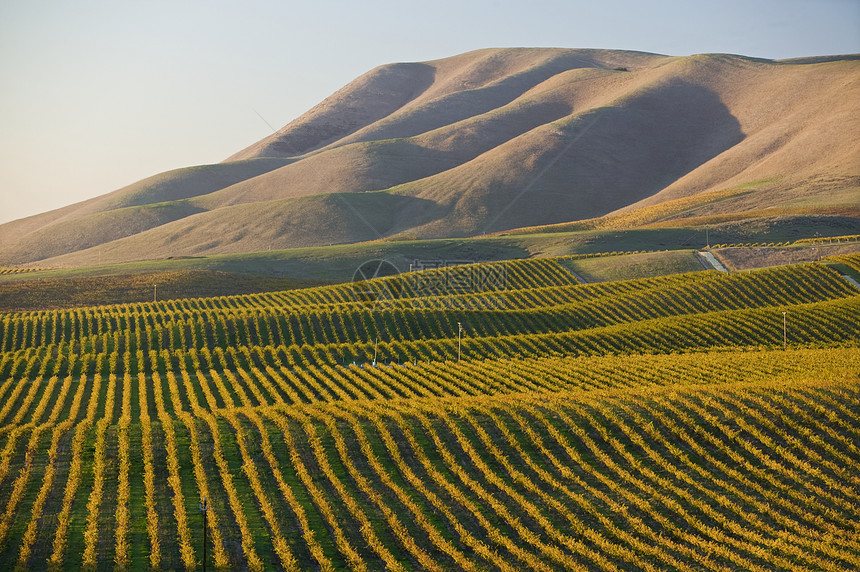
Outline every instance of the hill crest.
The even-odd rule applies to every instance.
[[[754,211],[786,204],[806,205],[813,214],[834,196],[860,192],[860,115],[854,103],[860,99],[860,63],[854,55],[772,61],[722,54],[675,57],[629,51],[540,48],[484,49],[435,61],[382,65],[354,80],[278,132],[231,156],[225,163],[167,172],[95,199],[0,226],[0,263],[46,261],[56,265],[89,264],[97,257],[112,262],[364,241],[403,235],[426,238],[456,237],[589,219],[755,183],[755,192],[711,205],[697,214]]]

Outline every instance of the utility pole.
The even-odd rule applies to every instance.
[[[461,339],[462,335],[463,327],[461,322],[458,322],[458,359],[457,361],[459,362],[461,358]]]
[[[206,572],[207,552],[207,513],[208,511],[207,500],[205,497],[201,506],[200,504],[200,509],[203,514],[203,572]]]
[[[377,360],[378,342],[378,338],[377,336],[375,343],[374,354],[373,363],[373,367],[376,367]]]
[[[787,336],[786,315],[786,311],[783,311],[783,318],[784,318],[783,322],[784,344],[784,350],[787,350]]]
[[[156,302],[157,302],[157,284],[154,284],[154,292],[153,301]]]

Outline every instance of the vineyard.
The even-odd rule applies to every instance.
[[[0,569],[203,569],[247,569],[327,570],[858,569],[860,560],[860,291],[829,266],[810,264],[731,274],[710,271],[602,284],[578,284],[561,257],[448,267],[351,284],[282,292],[0,315]],[[838,262],[859,267],[856,255]]]

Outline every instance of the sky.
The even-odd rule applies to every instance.
[[[0,224],[107,193],[159,172],[199,164],[216,163],[283,126],[362,73],[385,63],[432,60],[487,47],[547,47],[628,49],[679,56],[719,52],[774,59],[860,52],[860,0],[727,0],[700,2],[693,0],[595,0],[590,2],[551,0],[356,0],[144,1],[116,0],[0,0]]]

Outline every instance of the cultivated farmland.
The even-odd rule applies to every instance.
[[[848,569],[860,567],[860,349],[860,291],[831,267],[811,263],[730,275],[709,271],[617,282],[579,285],[563,257],[442,268],[353,284],[280,292],[0,315],[0,565],[5,569],[201,569],[205,552],[208,566],[225,569],[368,570],[787,569]],[[852,254],[838,262],[856,269],[860,257]]]

